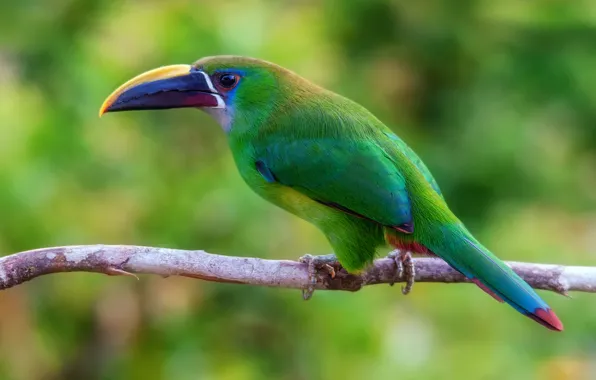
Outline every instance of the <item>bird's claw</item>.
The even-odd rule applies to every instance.
[[[406,285],[401,287],[402,294],[406,295],[410,293],[413,287],[415,280],[415,268],[413,260],[410,252],[407,252],[398,250],[394,250],[387,256],[392,259],[393,259],[396,265],[396,276],[394,277],[394,281],[389,284],[393,286],[396,281],[401,280],[406,280]]]
[[[406,285],[402,287],[402,294],[406,295],[410,293],[413,287],[415,280],[415,275],[416,275],[414,262],[413,262],[411,252],[407,252],[402,256],[402,260],[404,268],[404,273],[406,280]]]
[[[299,258],[299,261],[308,265],[309,280],[309,284],[306,288],[302,289],[303,300],[309,300],[312,296],[314,292],[317,279],[318,270],[323,270],[330,275],[333,280],[337,274],[334,268],[331,264],[336,263],[337,259],[335,255],[314,256],[309,254],[307,254]]]

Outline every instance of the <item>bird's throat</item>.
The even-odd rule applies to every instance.
[[[227,107],[222,108],[203,108],[202,110],[207,113],[215,119],[224,131],[224,132],[229,133],[231,129],[232,125],[232,117],[231,112]]]

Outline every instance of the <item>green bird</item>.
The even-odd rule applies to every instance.
[[[435,180],[421,159],[391,130],[361,105],[316,85],[294,73],[270,62],[238,56],[215,56],[203,58],[191,65],[175,65],[158,68],[139,75],[116,89],[106,100],[100,110],[100,115],[108,112],[191,107],[200,109],[213,116],[227,134],[231,150],[240,175],[254,191],[268,201],[313,224],[325,234],[342,266],[349,272],[358,272],[372,262],[379,248],[388,244],[404,252],[438,256],[499,301],[507,303],[519,312],[552,330],[563,331],[563,325],[557,316],[526,282],[486,248],[478,242],[449,208]],[[406,264],[412,263],[406,254],[397,259]]]

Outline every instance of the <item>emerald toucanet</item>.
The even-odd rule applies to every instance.
[[[438,256],[499,301],[504,301],[521,313],[553,330],[563,330],[563,325],[556,315],[534,290],[505,264],[478,242],[448,207],[435,180],[421,159],[394,133],[366,109],[352,101],[316,85],[288,70],[271,63],[251,58],[232,56],[205,57],[191,65],[175,65],[162,67],[137,76],[115,90],[101,106],[100,115],[109,112],[190,107],[202,109],[213,116],[227,134],[231,150],[241,176],[254,191],[267,200],[315,225],[326,235],[341,265],[349,272],[359,271],[372,261],[378,248],[388,243],[401,251]],[[406,255],[396,260],[410,263]]]

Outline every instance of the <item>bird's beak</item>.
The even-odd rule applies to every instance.
[[[104,102],[99,111],[100,118],[104,113],[111,112],[134,110],[164,109],[192,107],[203,108],[225,108],[225,103],[214,87],[210,78],[206,73],[190,65],[181,64],[162,67],[140,74],[117,88]]]

